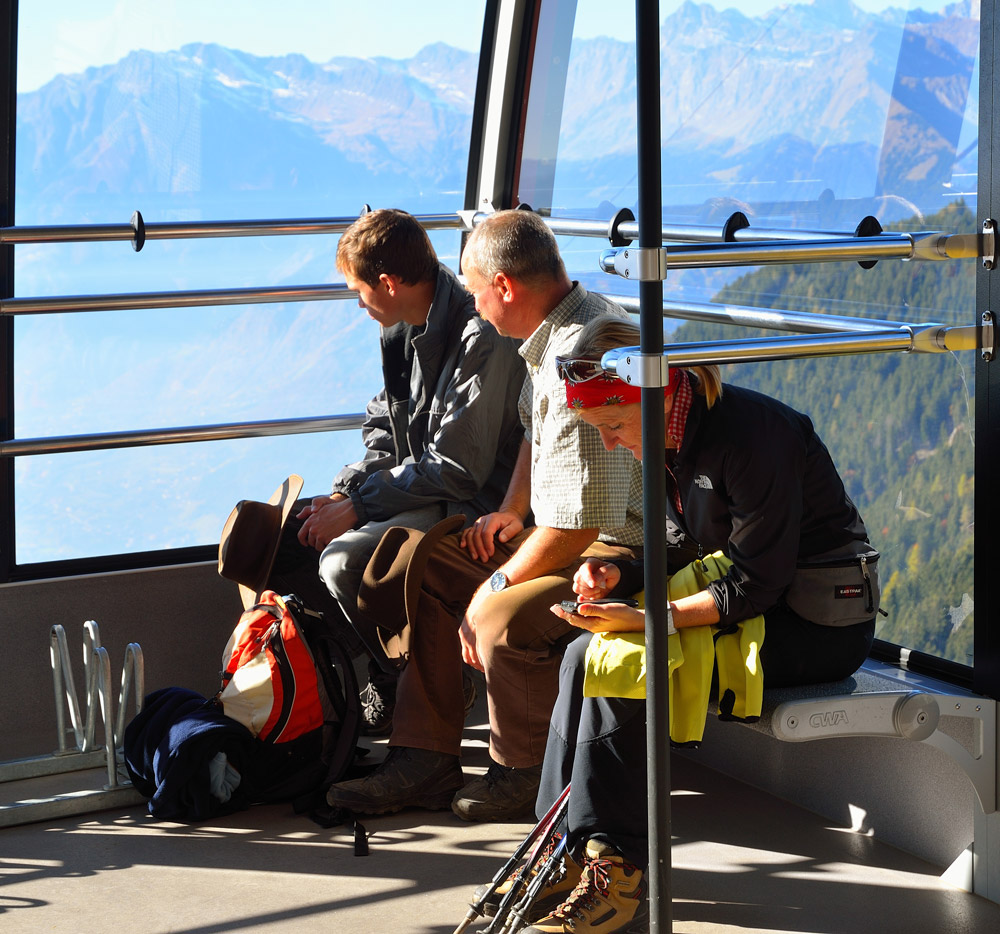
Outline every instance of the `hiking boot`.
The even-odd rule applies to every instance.
[[[549,914],[524,930],[525,934],[639,934],[649,931],[649,914],[646,883],[641,869],[624,860],[611,846],[591,839],[587,844],[580,881],[566,900]]]
[[[364,814],[379,814],[397,811],[404,807],[420,807],[433,810],[447,809],[457,789],[462,787],[464,779],[458,757],[421,749],[401,746],[391,747],[385,760],[367,776],[333,785],[327,791],[326,800],[330,806]]]
[[[362,734],[369,736],[383,736],[391,734],[395,705],[397,678],[395,674],[388,674],[370,666],[368,683],[360,695],[362,707]]]
[[[580,881],[582,869],[569,853],[564,852],[561,870],[554,871],[524,916],[524,921],[529,924],[547,915],[562,903],[569,895]],[[476,903],[486,895],[481,910],[485,917],[495,916],[501,900],[520,878],[523,867],[519,867],[492,892],[487,897],[490,887],[489,883],[479,886],[473,894]],[[561,839],[562,834],[554,834],[526,880],[525,888],[530,884],[539,869],[546,862]]]
[[[463,820],[489,822],[517,820],[532,816],[540,780],[541,764],[523,769],[509,768],[493,762],[485,774],[471,781],[456,794],[451,805],[453,812]]]

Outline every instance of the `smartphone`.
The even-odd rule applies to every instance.
[[[568,600],[561,601],[561,607],[564,611],[575,613],[580,603],[593,604],[621,604],[631,607],[639,607],[638,601],[632,598],[618,597],[606,597],[590,600],[582,600],[578,601]]]

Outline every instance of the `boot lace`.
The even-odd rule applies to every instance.
[[[484,780],[490,789],[494,788],[496,785],[508,782],[510,770],[496,762],[492,762],[484,776]]]
[[[573,917],[582,918],[585,911],[591,911],[597,907],[602,899],[607,899],[610,889],[611,871],[615,864],[610,859],[594,858],[589,860],[577,885],[567,899],[552,912],[553,916],[566,920]]]
[[[379,719],[384,715],[388,708],[387,701],[372,683],[368,683],[360,696],[365,716],[370,721]]]

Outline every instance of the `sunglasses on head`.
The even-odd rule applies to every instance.
[[[589,358],[568,357],[558,356],[554,359],[558,375],[562,379],[571,383],[583,383],[606,375],[605,371],[601,365],[600,361]]]

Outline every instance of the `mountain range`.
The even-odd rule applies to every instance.
[[[461,207],[478,55],[438,43],[405,60],[341,57],[317,64],[299,55],[260,57],[220,46],[191,44],[165,54],[135,51],[117,63],[58,78],[18,99],[18,214],[22,223],[46,223],[103,213],[125,191],[146,210],[257,217],[262,209],[313,216],[356,211],[359,201],[453,209]],[[661,27],[662,123],[665,202],[706,213],[721,199],[738,198],[758,214],[779,212],[784,203],[881,198],[889,214],[937,211],[956,173],[975,170],[977,2],[965,0],[934,14],[921,11],[865,13],[846,0],[784,5],[758,18],[687,1]],[[557,164],[555,210],[590,211],[610,193],[635,189],[635,44],[598,37],[573,42]]]

